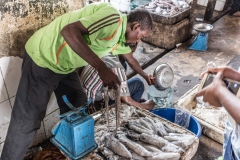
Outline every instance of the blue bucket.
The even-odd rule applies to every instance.
[[[151,111],[152,113],[157,115],[170,121],[174,123],[175,117],[175,113],[176,109],[174,108],[158,108],[160,109],[156,109]],[[201,134],[202,130],[200,125],[198,121],[191,115],[190,117],[190,121],[188,129],[189,130],[195,134],[196,134],[199,139],[201,136]]]

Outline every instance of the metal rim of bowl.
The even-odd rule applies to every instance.
[[[211,24],[205,23],[197,23],[199,24],[195,24],[193,27],[196,31],[205,32],[207,32],[213,29],[213,26]],[[203,28],[204,26],[206,28]],[[198,27],[199,25],[199,29]],[[202,28],[200,28],[201,26]]]
[[[155,69],[153,73],[153,75],[156,79],[157,78],[157,80],[155,86],[158,90],[164,90],[169,87],[169,86],[167,87],[163,86],[163,84],[161,84],[161,81],[160,83],[157,77],[159,74],[162,74],[160,73],[164,70],[164,66],[165,68],[166,66],[173,75],[174,78],[173,70],[172,69],[168,64],[164,63],[163,63],[159,65],[155,68]],[[173,77],[171,84],[170,87],[171,86],[173,82],[173,78],[174,79]]]

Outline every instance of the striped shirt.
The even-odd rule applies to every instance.
[[[73,72],[76,68],[81,67],[87,65],[87,62],[72,50],[60,33],[63,27],[70,23],[80,21],[85,28],[89,31],[89,34],[83,35],[84,40],[93,52],[100,58],[111,52],[114,55],[131,53],[131,47],[125,46],[126,40],[125,35],[127,23],[127,16],[121,13],[109,3],[92,3],[81,9],[67,13],[57,18],[49,24],[35,32],[30,38],[27,42],[25,47],[27,52],[34,62],[39,66],[44,68],[48,68],[56,73],[63,74],[67,74]]]
[[[93,101],[98,100],[96,101],[103,99],[103,85],[102,81],[99,76],[97,70],[90,65],[87,65],[82,71],[80,77],[80,81],[87,95],[88,99],[92,97]],[[111,68],[114,73],[118,76],[120,81],[121,81],[121,96],[130,96],[130,95],[127,83],[127,78],[125,72],[125,71],[118,58],[118,56],[116,56],[108,54],[108,55],[103,57],[102,59],[109,68]]]

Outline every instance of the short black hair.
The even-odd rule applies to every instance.
[[[152,21],[152,17],[149,11],[145,9],[139,8],[137,8],[133,10],[128,13],[127,17],[127,21],[130,22],[138,22],[141,26],[142,29],[152,29],[153,22]]]

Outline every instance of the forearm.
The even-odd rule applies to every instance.
[[[219,100],[222,105],[223,106],[224,106],[227,111],[236,122],[240,125],[240,99],[237,97],[226,88],[222,88],[220,92],[219,93]]]
[[[130,62],[130,67],[136,72],[143,77],[145,77],[149,75],[143,71],[140,65],[136,59],[131,63]]]
[[[130,54],[124,55],[124,57],[125,59],[131,68],[136,72],[143,77],[146,77],[147,75],[142,69],[139,63],[132,55],[132,53],[128,53]]]
[[[79,55],[82,58],[92,66],[98,70],[103,66],[105,66],[105,65],[101,60],[89,47],[86,43],[82,35],[85,33],[86,35],[88,32],[87,30],[83,30],[85,29],[80,22],[74,22],[74,24],[70,24],[66,26],[62,29],[61,34],[64,38],[73,51]]]
[[[230,67],[224,66],[225,67],[210,68],[209,67],[209,72],[213,73],[217,74],[215,73],[221,72],[223,73],[223,77],[226,78],[233,80],[238,81],[240,82],[240,73],[236,70],[234,70],[234,69]]]
[[[238,71],[231,68],[226,68],[224,72],[223,71],[224,75],[224,78],[227,78],[232,80],[239,81],[240,83],[240,73]]]

